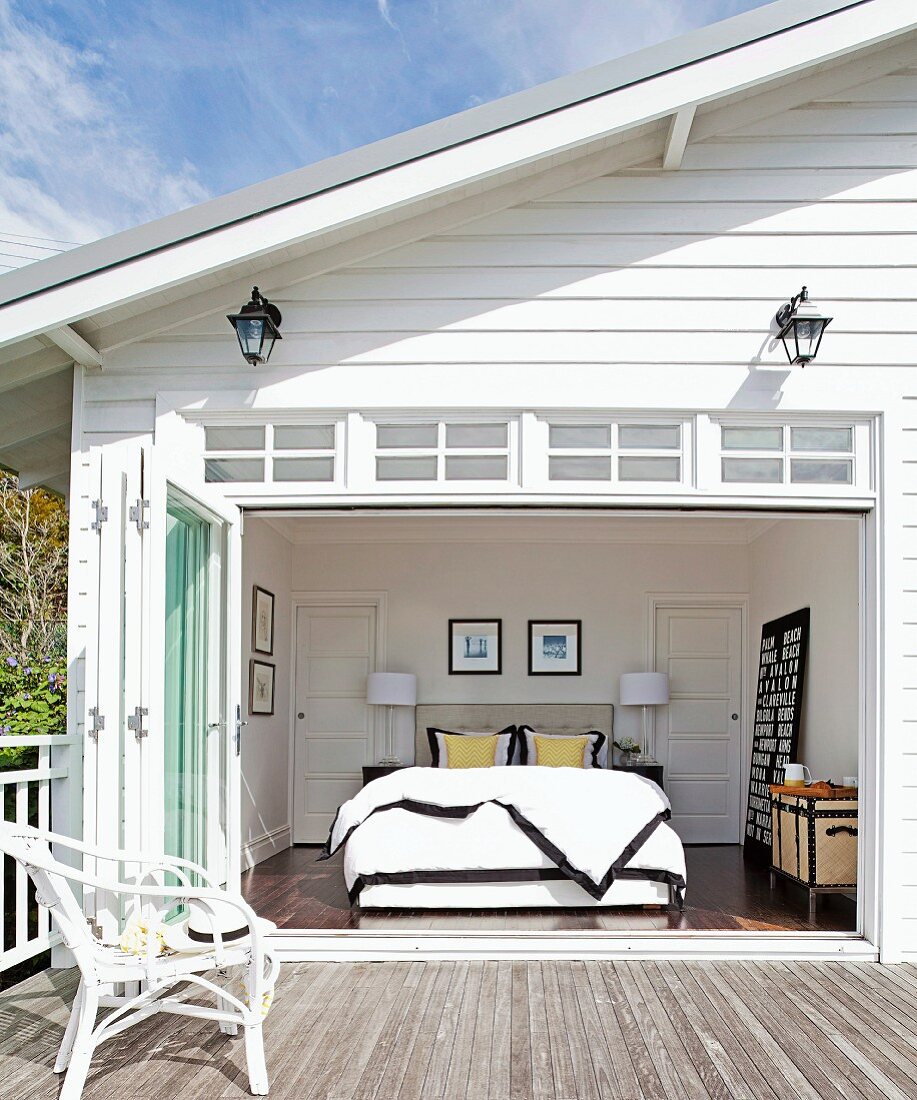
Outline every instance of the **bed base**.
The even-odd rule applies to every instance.
[[[647,906],[664,907],[675,903],[674,889],[663,883],[643,880],[617,880],[600,900],[596,900],[572,880],[565,879],[553,881],[388,884],[364,886],[357,903],[364,909],[469,909],[638,907]]]

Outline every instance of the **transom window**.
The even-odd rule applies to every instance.
[[[205,425],[205,482],[264,482],[283,483],[290,482],[329,483],[335,480],[338,425],[334,422],[309,424]]]
[[[682,425],[678,423],[577,422],[552,421],[548,422],[548,479],[553,481],[642,482],[681,482],[683,473],[682,448]]]
[[[854,430],[852,426],[808,425],[725,425],[721,425],[721,478],[724,483],[850,485],[854,484]]]
[[[482,422],[432,421],[376,423],[375,477],[379,482],[432,481],[507,481],[510,475],[510,424],[506,421]]]

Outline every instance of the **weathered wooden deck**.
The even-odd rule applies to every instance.
[[[917,969],[866,964],[449,962],[348,964],[306,963],[285,966],[265,1031],[274,1100],[393,1100],[449,1098],[476,1100],[797,1100],[913,1100],[917,1095]],[[84,1100],[154,1097],[158,1100],[204,1100],[247,1095],[242,1042],[222,1036],[212,1024],[155,1017],[103,1047],[88,1079]],[[74,986],[73,973],[45,973],[0,995],[0,1097],[27,1100],[56,1097],[60,1081],[50,1072]]]

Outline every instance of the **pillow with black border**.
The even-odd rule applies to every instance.
[[[514,765],[528,766],[529,747],[527,734],[551,738],[567,738],[588,737],[593,739],[590,746],[592,762],[584,767],[601,769],[605,766],[601,761],[603,750],[607,751],[607,737],[604,733],[595,730],[587,731],[541,732],[526,724],[521,724],[516,728],[515,747],[515,755],[511,758]]]
[[[448,764],[440,764],[440,753],[439,742],[436,735],[463,736],[501,736],[508,735],[510,739],[508,744],[505,764],[496,766],[505,766],[512,763],[516,752],[517,728],[514,724],[493,733],[482,731],[464,731],[446,730],[435,727],[427,727],[427,734],[431,752],[432,761],[431,766],[435,768],[448,767]]]

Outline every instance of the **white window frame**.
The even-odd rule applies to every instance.
[[[526,425],[525,446],[529,477],[525,488],[554,493],[594,493],[606,495],[610,492],[622,495],[681,494],[692,489],[694,482],[693,444],[693,416],[668,412],[648,413],[629,413],[605,410],[585,412],[537,412]],[[623,457],[655,457],[678,458],[680,462],[680,478],[676,480],[620,480],[618,460]],[[610,479],[550,479],[550,458],[559,456],[576,457],[610,457]],[[607,425],[610,429],[610,446],[586,448],[550,448],[550,426],[580,427],[589,425]],[[619,441],[620,427],[643,427],[656,426],[677,427],[681,430],[679,448],[621,448]]]
[[[710,433],[699,433],[699,445],[702,449],[702,460],[709,477],[709,487],[719,493],[744,496],[848,498],[874,492],[873,433],[873,421],[861,417],[818,414],[802,414],[795,412],[791,415],[734,414],[709,416]],[[792,428],[852,428],[852,452],[800,452],[793,449],[791,443]],[[791,482],[791,463],[792,459],[848,459],[852,464],[852,483]],[[782,480],[773,482],[728,482],[722,479],[722,462],[724,458],[773,458],[782,460]],[[722,444],[722,432],[723,428],[779,427],[784,430],[781,450],[747,449],[725,450]]]
[[[519,413],[499,412],[490,413],[451,411],[445,415],[438,410],[426,412],[398,413],[364,413],[362,417],[364,424],[363,440],[368,459],[363,465],[363,478],[368,479],[367,490],[374,492],[407,494],[440,491],[460,493],[511,491],[520,487],[520,446]],[[449,425],[507,425],[507,442],[505,447],[446,447],[446,432]],[[446,458],[469,457],[507,457],[507,477],[498,479],[446,479]],[[436,457],[437,479],[379,480],[376,475],[377,458]],[[437,426],[437,443],[430,447],[378,448],[377,431],[378,426],[407,426],[432,424]]]
[[[346,489],[347,449],[347,416],[342,412],[306,413],[291,410],[277,411],[260,411],[256,413],[244,411],[224,411],[201,414],[183,412],[185,419],[201,428],[201,459],[261,459],[264,463],[264,476],[261,480],[213,482],[207,484],[224,485],[233,496],[245,493],[329,495],[339,494]],[[274,460],[278,458],[300,458],[304,457],[331,458],[333,462],[333,479],[326,481],[292,480],[274,481]],[[332,448],[301,448],[276,450],[274,446],[274,427],[303,427],[332,425],[334,432],[334,442]],[[263,427],[265,432],[264,448],[251,450],[228,449],[206,450],[205,428],[242,427]]]

